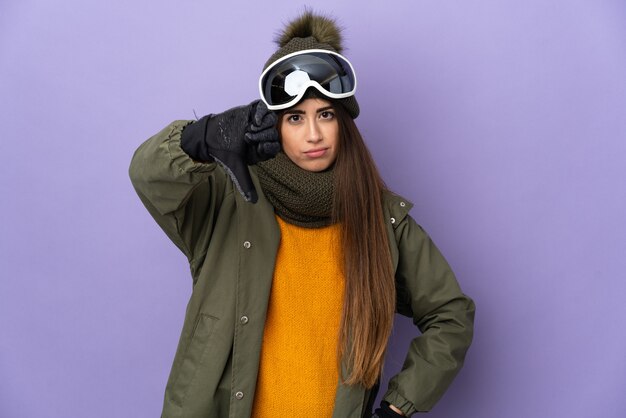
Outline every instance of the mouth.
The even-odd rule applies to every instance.
[[[322,157],[327,153],[328,149],[329,148],[318,148],[320,149],[315,149],[307,151],[304,152],[305,155],[310,158],[318,158]]]

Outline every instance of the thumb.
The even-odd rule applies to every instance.
[[[231,152],[213,151],[212,154],[217,163],[221,165],[228,174],[238,190],[247,202],[257,203],[258,198],[257,193],[255,188],[247,165],[241,156]]]

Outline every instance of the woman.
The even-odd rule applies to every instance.
[[[341,54],[340,34],[332,20],[306,12],[283,31],[277,52],[268,60],[260,79],[261,100],[195,121],[176,121],[139,147],[129,169],[133,184],[149,212],[189,260],[194,284],[176,356],[166,388],[163,417],[370,417],[395,312],[412,317],[423,334],[412,341],[403,370],[393,378],[375,417],[395,417],[428,411],[444,392],[461,367],[472,337],[474,302],[461,292],[451,269],[427,235],[408,214],[411,203],[387,191],[354,122],[360,111],[354,95],[357,83],[352,66]]]

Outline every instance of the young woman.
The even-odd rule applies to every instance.
[[[463,293],[447,263],[423,229],[408,214],[412,204],[387,190],[354,122],[360,110],[355,98],[356,80],[352,66],[341,54],[340,34],[332,20],[306,12],[283,30],[277,52],[268,60],[260,79],[261,100],[195,121],[176,121],[138,147],[129,169],[133,184],[149,212],[189,260],[194,286],[166,391],[162,417],[325,417],[346,418],[371,416],[395,312],[411,317],[422,333],[411,342],[402,372],[392,378],[383,401],[373,416],[394,417],[428,411],[440,398],[461,367],[472,338],[474,303]]]

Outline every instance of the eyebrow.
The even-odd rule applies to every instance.
[[[286,114],[305,114],[305,111],[298,109],[292,109],[294,110],[289,110],[284,113]],[[333,106],[331,105],[317,109],[315,113],[319,113],[330,109],[333,109]]]

